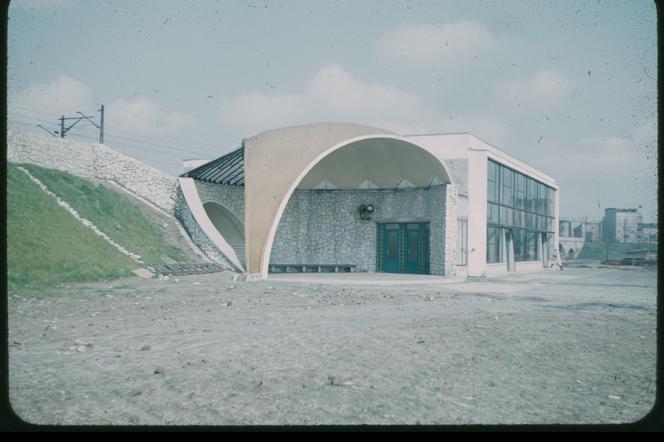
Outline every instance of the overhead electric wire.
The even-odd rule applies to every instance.
[[[206,158],[212,156],[208,153],[204,153],[183,148],[179,148],[136,138],[125,137],[117,135],[106,134],[106,137],[117,140],[113,144],[129,146],[141,149],[145,149],[174,157],[182,158],[187,155],[194,154],[202,156]],[[33,121],[33,122],[20,121],[12,117],[10,121],[24,126],[33,127],[37,126],[34,122],[40,122],[40,123],[49,124],[48,122],[36,118],[25,116],[21,116],[21,118]],[[84,135],[79,132],[71,132],[66,135],[73,136],[84,138],[95,141],[99,139],[90,135]],[[75,128],[78,130],[91,130],[95,128],[85,126]]]
[[[198,151],[186,150],[188,152],[200,155],[217,157],[218,153],[201,153],[201,150],[208,150],[215,151],[219,150],[219,146],[214,146],[201,141],[197,141],[186,139],[179,137],[168,137],[168,141],[176,141],[180,143],[193,146]],[[106,126],[115,128],[118,127],[124,130],[115,132],[118,133],[128,134],[132,136],[145,137],[160,142],[166,141],[162,138],[154,135],[147,135],[139,133],[134,129],[120,123],[114,122],[112,117],[106,116]],[[59,120],[57,116],[58,112],[45,112],[41,110],[32,109],[22,106],[9,106],[9,109],[18,109],[27,112],[53,116],[54,119]],[[131,117],[157,123],[161,123],[160,121],[139,115]],[[55,122],[42,120],[41,122],[49,124],[53,124]],[[142,142],[151,142],[155,144],[159,144],[149,140],[141,139]]]
[[[136,147],[140,149],[145,149],[161,153],[167,155],[180,157],[184,154],[194,153],[202,155],[208,155],[198,152],[194,152],[190,150],[176,148],[172,146],[167,146],[143,140],[108,134],[107,137],[118,139],[120,141],[113,144]],[[84,135],[80,131],[94,128],[82,127],[77,127],[78,132],[71,131],[66,135],[86,138],[97,142],[98,138],[90,135],[89,133]],[[14,118],[9,118],[10,122],[25,126],[32,127],[37,126],[33,123],[28,121],[21,121]],[[26,117],[30,120],[47,123],[42,120]]]

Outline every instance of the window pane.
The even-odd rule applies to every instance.
[[[500,222],[498,206],[494,204],[489,204],[488,207],[489,212],[488,217],[489,222],[498,224]]]
[[[522,211],[516,211],[515,214],[515,225],[518,227],[525,227],[525,213]]]
[[[532,212],[536,211],[536,205],[537,191],[536,182],[532,179],[528,177],[528,183],[527,206],[527,210]]]
[[[513,239],[514,255],[515,261],[521,261],[522,253],[522,229],[513,229],[512,234]]]
[[[487,197],[488,201],[497,202],[496,194],[497,192],[497,187],[496,183],[492,181],[488,181],[487,190]]]
[[[408,233],[409,243],[409,261],[417,261],[419,258],[419,230],[417,231],[413,231]]]
[[[501,203],[507,205],[513,205],[512,186],[513,174],[511,170],[504,167],[502,167],[501,182],[502,189],[501,196]]]
[[[503,261],[502,256],[503,247],[502,240],[503,235],[502,234],[502,229],[498,228],[496,230],[496,239],[497,243],[496,248],[496,262],[501,262]]]
[[[527,232],[527,260],[536,260],[536,233],[534,232]]]
[[[493,182],[497,181],[496,178],[496,171],[497,165],[493,161],[489,160],[488,165],[488,179]]]
[[[393,260],[397,259],[398,239],[398,231],[391,230],[387,232],[387,253],[388,259]]]

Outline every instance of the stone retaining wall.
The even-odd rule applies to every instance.
[[[8,130],[7,137],[7,158],[9,162],[34,164],[44,167],[64,171],[80,177],[109,180],[141,197],[170,214],[174,213],[176,193],[176,178],[103,145],[45,136]]]

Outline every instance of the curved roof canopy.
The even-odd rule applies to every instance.
[[[428,152],[417,146],[392,138],[373,138],[352,143],[331,153],[311,169],[298,185],[299,189],[387,189],[430,186],[448,182],[447,172],[440,163]]]
[[[321,123],[270,130],[244,140],[245,234],[248,272],[260,272],[266,277],[269,257],[277,226],[287,202],[295,188],[388,188],[426,186],[451,182],[441,158],[437,157],[426,148],[391,132],[367,126],[344,123]]]
[[[374,138],[350,144],[330,154],[312,168],[297,187],[301,189],[386,189],[416,187],[425,187],[448,182],[447,172],[438,161],[432,161],[432,155],[419,147],[391,138]],[[395,135],[391,132],[353,124],[318,124],[316,125],[279,129],[263,133],[251,139],[264,138],[263,144],[272,150],[282,152],[288,147],[296,147],[300,153],[303,149],[316,151],[315,143],[325,140],[331,136],[340,132],[349,137],[359,133],[364,135],[367,131]],[[181,175],[214,184],[244,186],[245,173],[244,166],[244,146]],[[280,137],[293,132],[308,132],[309,139],[299,141],[304,144],[300,146],[295,142],[276,147],[277,143],[282,144]],[[283,166],[283,157],[270,173],[281,173]],[[270,148],[272,142],[276,146]]]

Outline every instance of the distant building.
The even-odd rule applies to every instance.
[[[577,238],[583,238],[586,242],[590,242],[599,241],[602,239],[601,232],[601,222],[583,221],[578,224],[573,230],[574,234],[573,236]]]
[[[566,220],[560,220],[559,223],[559,236],[564,237],[572,237],[573,230],[572,227],[572,221]]]
[[[561,220],[559,223],[559,227],[560,237],[575,238],[581,238],[586,242],[600,241],[602,238],[602,223],[597,221],[591,221],[583,220],[585,221],[571,220]]]
[[[656,223],[641,223],[640,225],[639,232],[640,242],[646,243],[649,242],[657,242],[658,231],[658,227]]]
[[[639,241],[639,227],[642,223],[642,218],[640,213],[635,209],[625,209],[607,208],[605,211],[602,236],[604,240],[609,242],[630,243],[635,243]]]

